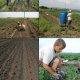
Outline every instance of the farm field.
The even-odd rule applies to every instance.
[[[79,33],[80,35],[80,22],[79,15],[80,17],[79,11],[74,11],[73,9],[73,14],[72,19],[73,17],[72,25],[72,29],[69,31],[68,32],[67,26],[63,25],[64,26],[60,26],[60,22],[59,17],[61,12],[66,10],[62,9],[59,9],[55,8],[57,9],[50,8],[52,9],[46,8],[47,9],[39,8],[40,13],[39,26],[39,34],[40,36],[38,37],[70,37],[68,38],[73,37],[73,38],[76,37],[80,37]]]
[[[67,75],[65,79],[63,80],[80,80],[80,73],[76,73],[77,67],[77,62],[80,61],[80,53],[76,53],[72,54],[68,53],[69,54],[65,53],[67,54],[60,54],[61,57],[65,59],[68,59],[69,61],[69,63],[65,63],[61,69],[62,70],[65,72],[67,72]],[[40,67],[39,68],[39,80],[55,80],[54,77],[51,77],[53,76],[49,74],[44,68]],[[70,64],[70,62],[73,62],[73,64]]]
[[[7,39],[3,38],[5,39],[0,39],[0,80],[38,80],[38,39],[26,38],[10,38],[12,39],[8,38]]]
[[[33,0],[35,1],[31,0],[32,7],[36,10],[38,11],[39,9],[38,5],[39,7],[39,0]]]
[[[38,38],[38,19],[30,19],[16,18],[5,18],[7,19],[3,18],[1,19],[0,20],[0,38],[18,38],[29,37]],[[17,28],[18,24],[17,23],[18,21],[24,24],[26,27],[25,31],[19,31]]]
[[[6,1],[8,0],[0,0],[0,11],[3,12],[12,12],[10,11],[15,12],[13,11],[18,12],[31,11],[33,12],[34,10],[34,12],[37,11],[38,11],[38,3],[39,5],[38,0],[33,0],[35,1],[31,0],[30,1],[30,5],[28,6],[27,0],[19,0],[21,1],[17,0],[13,0],[9,1],[8,6]]]

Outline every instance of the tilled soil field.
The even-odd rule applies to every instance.
[[[25,31],[19,31],[17,28],[18,24],[17,26],[17,23],[13,22],[14,23],[10,23],[6,25],[4,25],[4,26],[0,28],[0,38],[18,38],[27,37],[31,37],[38,38],[38,27],[35,27],[37,26],[32,23],[32,22],[28,20],[24,20],[23,23],[26,27]],[[3,24],[2,23],[2,25],[3,25]]]
[[[6,39],[0,39],[0,80],[38,80],[38,39],[34,39],[28,38],[30,39],[26,38],[8,38]]]

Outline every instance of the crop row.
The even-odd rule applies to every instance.
[[[73,53],[75,54],[71,53],[64,53],[60,54],[61,57],[65,59],[74,60],[80,60],[80,53]]]
[[[39,2],[39,0],[31,0],[31,4],[34,9],[38,10]]]

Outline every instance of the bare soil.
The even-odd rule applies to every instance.
[[[6,39],[0,39],[0,80],[38,80],[38,39],[24,38],[15,38],[11,39],[10,38]]]

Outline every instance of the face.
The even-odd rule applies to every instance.
[[[59,46],[55,46],[54,49],[56,52],[56,53],[60,53],[63,49],[63,46],[61,45],[57,45]]]

